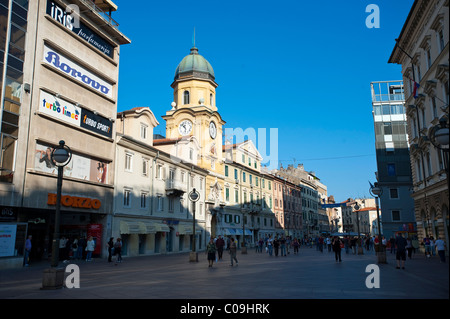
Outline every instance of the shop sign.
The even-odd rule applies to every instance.
[[[43,62],[48,65],[61,71],[77,81],[85,84],[93,89],[98,92],[112,99],[112,85],[95,75],[81,66],[60,54],[56,52],[52,49],[45,45],[44,46],[44,55]]]
[[[64,9],[62,8],[54,2],[49,0],[47,3],[46,13],[50,15],[53,19],[61,24],[74,33],[109,57],[113,58],[113,46],[106,41],[100,36],[81,21],[76,15],[72,15],[67,9],[73,9],[76,5],[70,5],[70,8]]]
[[[61,205],[65,207],[69,207],[87,209],[93,209],[97,210],[101,208],[101,204],[100,200],[83,197],[71,196],[67,195],[63,195],[62,197],[61,195]],[[56,205],[56,203],[57,195],[53,193],[49,193],[48,195],[48,199],[47,204],[51,206]]]
[[[73,104],[51,94],[41,90],[40,93],[40,102],[39,111],[47,115],[78,127],[82,127],[88,130],[110,138],[112,137],[112,122],[108,119],[93,112]]]
[[[17,212],[15,207],[12,207],[0,206],[0,221],[12,221],[17,220]]]

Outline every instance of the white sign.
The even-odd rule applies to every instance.
[[[17,225],[1,225],[0,223],[0,257],[3,257],[14,256],[15,245],[16,237],[16,233]]]
[[[43,62],[65,73],[79,82],[83,83],[90,87],[96,91],[112,99],[112,85],[98,77],[83,67],[74,62],[60,54],[56,52],[52,49],[44,45],[44,53]]]
[[[81,112],[81,108],[53,95],[41,90],[40,95],[40,100],[39,111],[53,117],[73,125],[80,126]]]

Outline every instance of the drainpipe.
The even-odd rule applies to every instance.
[[[151,172],[152,172],[151,181],[152,181],[151,188],[151,198],[150,211],[150,215],[154,215],[151,213],[153,212],[154,196],[154,180],[155,176],[154,169],[155,171],[156,162],[159,157],[159,151],[157,151],[157,153],[153,161],[153,166]]]

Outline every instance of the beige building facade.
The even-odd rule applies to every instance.
[[[413,196],[418,235],[420,242],[425,236],[442,237],[449,247],[449,204],[448,175],[448,149],[444,152],[433,144],[433,132],[443,119],[448,128],[449,121],[449,0],[429,1],[415,0],[407,19],[404,24],[390,58],[389,63],[401,64],[405,91],[405,101],[410,149],[410,156],[413,181],[412,198]]]
[[[107,233],[105,226],[113,208],[115,149],[114,142],[120,46],[131,41],[117,29],[117,24],[109,14],[118,8],[110,1],[104,1],[99,5],[85,1],[64,1],[40,0],[14,4],[12,8],[23,14],[20,20],[12,13],[15,20],[7,25],[16,41],[24,41],[23,70],[19,81],[5,81],[2,92],[2,143],[8,146],[8,150],[2,152],[2,178],[0,182],[0,204],[3,210],[9,209],[13,216],[9,222],[16,225],[17,241],[25,234],[33,236],[33,249],[31,258],[35,260],[49,258],[53,233],[57,170],[49,155],[62,139],[72,152],[72,159],[64,169],[61,208],[61,236],[72,238],[93,234],[98,245],[94,254],[100,255]],[[17,242],[13,257],[19,260],[23,251],[22,243]],[[17,74],[17,63],[4,71]],[[19,34],[17,20],[24,21],[19,30],[27,34]],[[17,129],[13,132],[10,128],[14,122]]]

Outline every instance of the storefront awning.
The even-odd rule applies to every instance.
[[[154,223],[144,222],[139,222],[140,226],[142,231],[144,231],[144,234],[152,234],[156,233],[156,227],[152,224]]]
[[[168,225],[160,223],[153,223],[151,224],[155,227],[155,231],[158,232],[170,232],[170,229]]]
[[[120,221],[120,233],[123,234],[140,234],[144,233],[142,227],[140,223],[136,221]]]
[[[236,235],[236,233],[235,229],[229,228],[224,228],[224,234],[227,235]]]
[[[192,225],[180,224],[178,226],[178,233],[181,235],[192,235],[193,231],[193,227]],[[199,226],[197,224],[195,230],[196,234],[201,233],[201,230]]]
[[[241,235],[243,234],[243,230],[241,229],[236,229],[236,235]],[[252,233],[249,229],[245,229],[245,233],[246,237],[248,235],[250,235],[251,237]]]

